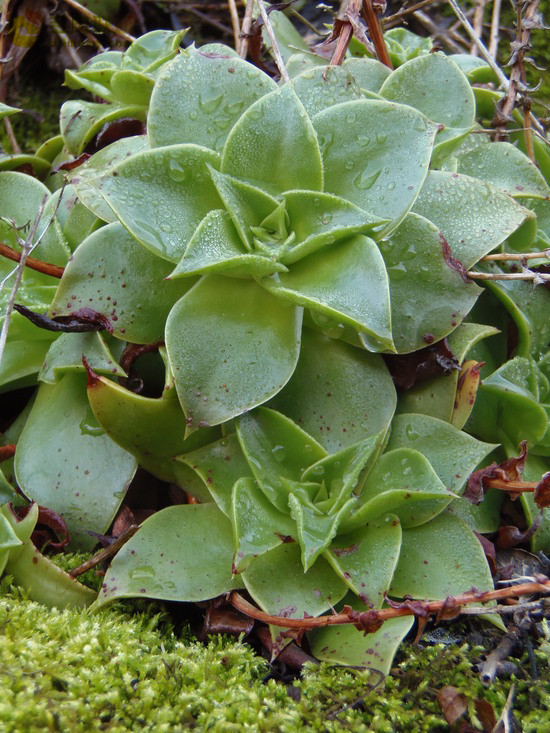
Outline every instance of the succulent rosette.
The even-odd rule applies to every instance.
[[[476,533],[498,530],[500,497],[490,493],[478,508],[461,498],[468,475],[501,443],[509,454],[524,436],[543,466],[548,453],[548,377],[548,333],[535,325],[549,322],[548,292],[539,290],[530,298],[518,283],[491,286],[503,310],[466,273],[495,248],[524,251],[544,237],[549,188],[542,173],[519,149],[506,143],[487,143],[476,122],[480,114],[470,82],[457,63],[402,34],[392,37],[392,53],[401,65],[393,72],[370,58],[350,58],[337,68],[288,49],[289,82],[279,84],[223,45],[177,50],[179,37],[167,34],[138,40],[124,55],[104,55],[70,78],[111,105],[73,118],[64,107],[56,164],[91,145],[99,149],[69,172],[64,190],[58,173],[46,180],[55,192],[19,173],[3,173],[0,180],[13,197],[0,213],[22,225],[29,212],[13,212],[22,186],[31,188],[35,211],[43,197],[52,222],[38,246],[42,259],[66,265],[57,290],[45,275],[25,275],[20,302],[60,323],[94,322],[103,332],[51,334],[16,316],[7,346],[8,366],[24,353],[20,369],[0,372],[5,387],[41,381],[36,399],[2,438],[18,445],[14,465],[8,464],[3,479],[7,496],[16,481],[29,497],[64,514],[79,545],[91,545],[87,530],[106,531],[139,465],[163,481],[175,483],[202,503],[170,506],[152,515],[112,561],[96,606],[134,595],[199,602],[244,587],[264,611],[298,619],[347,603],[361,610],[382,608],[386,596],[441,599],[472,587],[490,588],[491,574]],[[354,627],[315,631],[309,641],[317,657],[388,671],[396,647],[412,622],[396,618],[363,639]],[[398,396],[383,355],[414,353],[445,338],[460,370],[419,383]],[[98,135],[111,121],[124,119],[129,101],[137,105],[147,133],[124,137],[105,147],[97,146]],[[128,352],[155,351],[145,372],[157,396],[134,393],[127,382]],[[498,330],[509,311],[518,326],[519,352],[510,362]],[[492,418],[473,405],[482,357],[490,374],[479,390]],[[542,548],[549,520],[546,515],[536,540]],[[277,649],[287,642],[274,631]]]

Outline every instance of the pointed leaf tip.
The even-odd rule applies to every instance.
[[[82,362],[86,370],[87,378],[87,389],[95,388],[100,381],[100,377],[92,368],[89,364],[84,354],[82,356]]]

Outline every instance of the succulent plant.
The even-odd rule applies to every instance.
[[[139,39],[124,53],[102,54],[68,79],[107,101],[108,105],[71,100],[61,110],[61,139],[50,146],[51,173],[44,184],[19,172],[0,172],[1,239],[17,250],[27,235],[23,227],[36,219],[32,257],[65,268],[57,288],[49,275],[26,271],[16,299],[35,323],[14,312],[0,372],[3,391],[39,383],[35,398],[0,440],[18,446],[0,479],[4,499],[13,500],[16,483],[27,497],[62,514],[78,545],[88,547],[111,525],[138,465],[163,481],[176,484],[201,503],[169,506],[153,514],[113,560],[95,606],[134,595],[197,602],[243,587],[267,613],[290,618],[314,617],[343,602],[359,610],[381,608],[388,598],[442,599],[473,587],[491,588],[491,573],[476,533],[498,530],[501,494],[491,490],[477,508],[461,498],[468,476],[490,455],[512,455],[521,439],[530,442],[526,474],[535,482],[549,467],[549,291],[514,281],[491,281],[481,289],[470,275],[507,270],[507,264],[479,263],[489,252],[545,250],[549,242],[549,188],[542,171],[517,146],[490,141],[479,122],[486,100],[470,85],[488,69],[458,56],[454,61],[404,33],[393,35],[390,48],[396,71],[358,54],[334,68],[303,52],[285,54],[292,80],[280,84],[221,44],[177,50],[182,35],[156,32]],[[314,631],[309,643],[318,658],[388,670],[396,647],[413,622],[398,617],[364,638],[352,627]],[[549,548],[550,518],[546,507],[532,547]],[[145,352],[150,362],[140,369],[150,393],[137,394],[130,379]],[[517,324],[518,348],[510,354],[506,341],[510,317]],[[143,135],[123,123],[129,116],[147,124]],[[524,494],[526,517],[532,521],[540,509]],[[400,370],[408,370],[406,391],[395,392]],[[0,273],[6,284],[13,266],[3,260]],[[474,408],[482,361],[486,374]],[[277,649],[287,642],[274,630]],[[427,362],[429,380],[418,380]]]

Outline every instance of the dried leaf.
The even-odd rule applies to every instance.
[[[500,527],[498,537],[496,544],[499,549],[509,549],[528,542],[540,525],[542,521],[542,512],[540,512],[535,519],[531,526],[524,531],[523,532],[513,525]]]
[[[491,733],[496,725],[497,721],[493,706],[487,700],[481,699],[476,699],[474,703],[476,714],[483,727],[484,733]]]
[[[44,315],[33,311],[20,304],[14,304],[14,309],[27,318],[35,325],[46,330],[57,332],[70,333],[77,333],[106,330],[110,333],[113,333],[113,328],[109,320],[103,315],[89,308],[83,308],[75,312],[70,316],[61,316],[56,319],[51,319]]]
[[[533,497],[535,502],[539,509],[543,509],[550,506],[550,472],[546,472],[541,478],[541,480],[536,486]]]
[[[468,479],[465,491],[462,497],[474,504],[479,504],[483,499],[486,488],[484,483],[485,479],[499,479],[508,482],[516,482],[521,481],[524,466],[527,455],[527,441],[522,441],[520,445],[520,456],[510,458],[500,464],[493,463],[489,466],[473,472]],[[510,493],[510,498],[517,498],[517,494]]]
[[[146,130],[145,123],[140,120],[132,118],[120,118],[106,123],[101,129],[90,143],[86,147],[86,153],[92,154],[100,150],[114,142],[126,137],[130,137],[144,134]]]
[[[437,701],[447,722],[452,725],[463,716],[467,709],[467,701],[466,696],[460,693],[456,687],[448,685],[440,689],[437,694]]]

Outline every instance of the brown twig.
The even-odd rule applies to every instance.
[[[489,54],[496,60],[498,49],[500,26],[500,22],[501,0],[493,0],[493,5],[491,22],[489,46]]]
[[[361,8],[361,13],[369,30],[369,34],[375,48],[378,59],[390,69],[394,69],[383,37],[378,7],[376,9],[372,0],[363,0]]]
[[[75,68],[77,69],[81,66],[83,62],[78,53],[73,42],[59,24],[53,15],[50,15],[48,10],[44,9],[43,15],[45,23],[49,26],[58,37],[65,50],[72,61]]]
[[[474,271],[467,271],[467,275],[470,279],[504,281],[523,281],[546,282],[550,282],[550,274],[530,272],[532,271],[517,273],[482,273]]]
[[[520,261],[532,259],[541,259],[543,258],[550,259],[550,248],[543,251],[524,253],[497,253],[484,256],[480,261]]]
[[[402,18],[421,9],[426,6],[439,1],[437,0],[421,0],[421,2],[409,6],[393,14],[388,16],[382,20],[384,28],[387,29],[399,24]]]
[[[119,28],[88,9],[75,0],[65,0],[65,2],[92,21],[95,25],[100,26],[131,43],[135,40],[135,37]]]
[[[484,16],[486,3],[487,0],[474,0],[474,10],[472,22],[473,28],[478,37],[481,37],[482,33]],[[470,49],[470,53],[473,57],[478,55],[478,47],[473,43]]]
[[[254,0],[247,0],[247,2],[241,30],[241,42],[239,52],[242,59],[246,58],[248,50],[249,38],[252,26],[252,18],[254,6]]]
[[[228,4],[232,25],[234,37],[235,50],[239,53],[241,40],[240,37],[240,23],[239,16],[235,0],[229,0]]]
[[[519,493],[534,492],[537,487],[539,482],[506,481],[506,480],[495,478],[484,478],[483,483],[485,487],[506,491],[512,493]]]
[[[522,2],[518,1],[516,5],[517,13],[517,25],[516,40],[511,44],[512,54],[510,62],[511,66],[509,85],[504,98],[498,108],[496,116],[497,140],[503,139],[507,135],[505,128],[507,121],[511,119],[512,113],[518,101],[518,95],[525,90],[525,53],[530,47],[530,31],[534,21],[538,15],[538,8],[539,0],[525,0]],[[530,106],[527,100],[522,100],[528,104],[524,117],[526,149],[531,160],[535,161],[531,137],[531,123]]]
[[[27,256],[24,263],[25,266],[36,271],[53,277],[60,278],[63,276],[64,268],[50,263],[44,262],[33,257]],[[15,250],[3,243],[0,243],[0,255],[14,262],[20,262],[22,258],[22,253]]]
[[[251,604],[236,591],[231,592],[230,601],[233,606],[243,613],[263,622],[285,628],[309,630],[331,626],[353,624],[360,628],[372,628],[377,624],[379,625],[388,619],[412,615],[433,615],[459,613],[462,605],[473,603],[485,603],[495,600],[537,593],[550,593],[550,580],[544,576],[536,576],[533,582],[524,583],[503,589],[484,591],[469,591],[453,597],[449,597],[443,601],[419,601],[405,602],[397,607],[387,608],[360,613],[349,608],[339,613],[312,618],[296,619],[273,615],[263,612]]]
[[[275,62],[279,71],[281,78],[284,82],[288,82],[290,78],[286,69],[278,44],[270,19],[263,0],[257,0],[258,7],[267,33],[269,37],[271,44]]]
[[[69,571],[69,575],[74,578],[79,576],[116,554],[119,550],[139,529],[141,525],[131,525],[127,529],[108,546],[99,552],[79,566]]]

